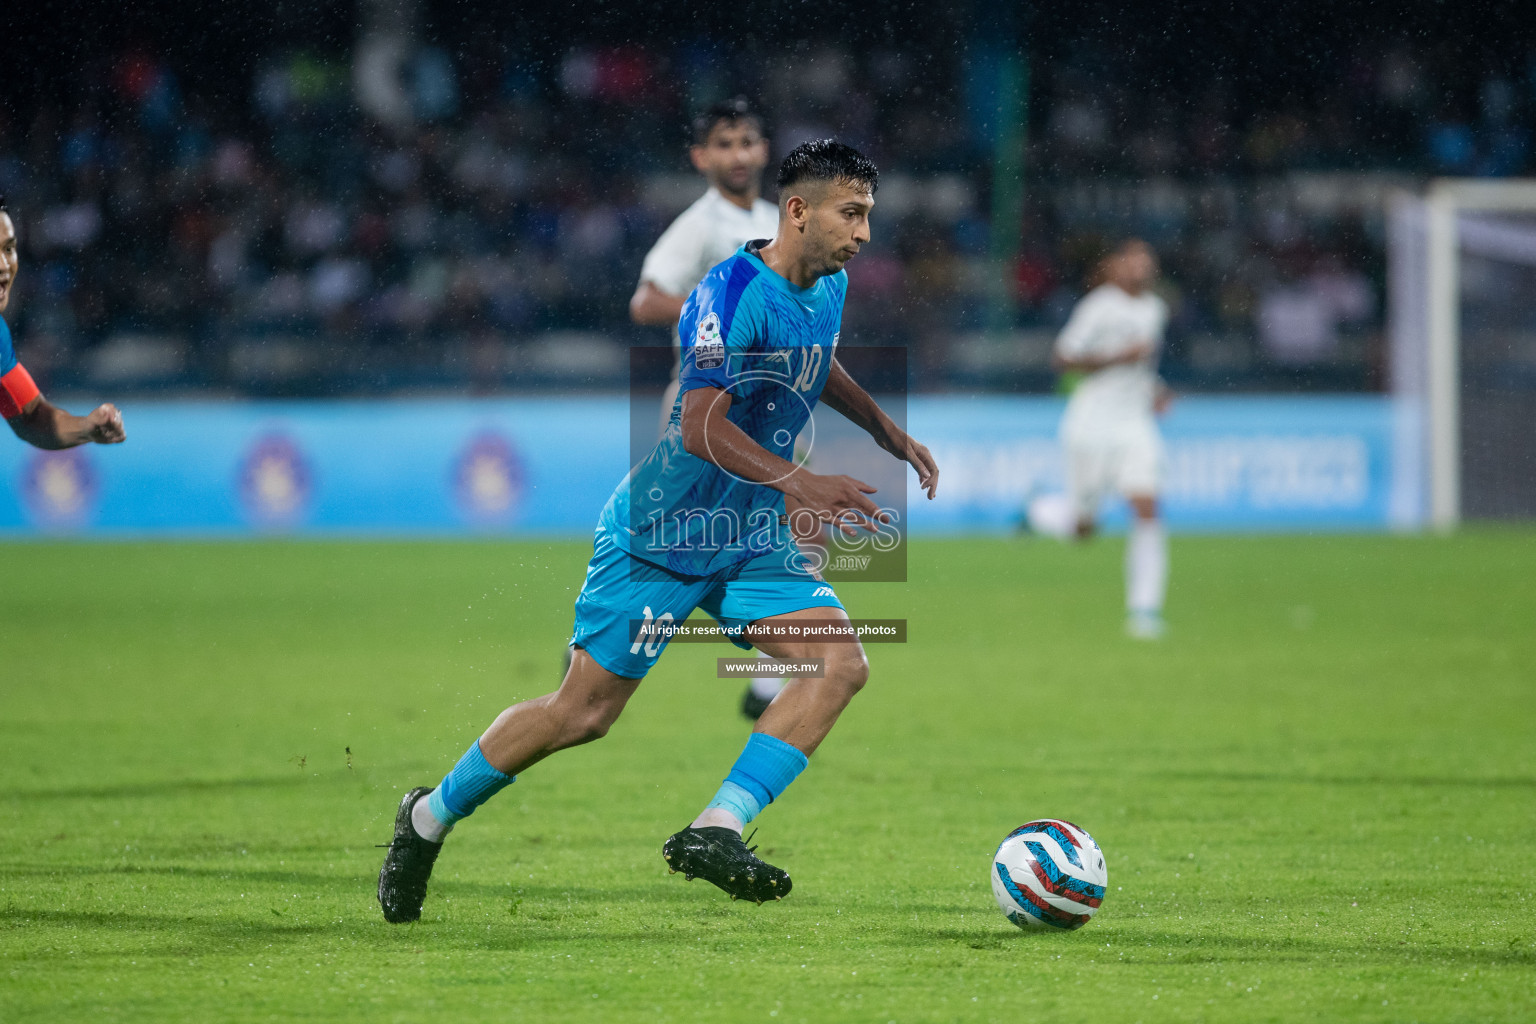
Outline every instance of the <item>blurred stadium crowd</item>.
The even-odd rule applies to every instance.
[[[665,344],[659,333],[630,326],[625,308],[643,255],[670,218],[702,191],[684,159],[688,114],[710,100],[745,88],[764,111],[776,155],[806,138],[833,133],[866,150],[883,168],[874,244],[853,265],[845,341],[911,345],[921,387],[1049,387],[1048,347],[1105,241],[1141,234],[1161,250],[1174,315],[1164,373],[1176,384],[1199,389],[1379,388],[1383,315],[1383,213],[1388,190],[1437,174],[1508,175],[1532,171],[1536,68],[1485,77],[1466,103],[1447,103],[1432,50],[1362,48],[1316,71],[1330,83],[1311,101],[1257,101],[1210,81],[1167,85],[1101,72],[1089,56],[1041,59],[1032,70],[1024,224],[1003,334],[988,313],[997,300],[989,218],[992,159],[981,61],[925,62],[900,49],[800,48],[765,61],[697,40],[675,46],[573,47],[557,60],[525,61],[492,46],[453,52],[422,45],[409,58],[405,98],[372,95],[357,54],[290,51],[261,63],[236,103],[201,96],[148,50],[129,49],[92,64],[76,97],[0,113],[0,185],[22,235],[24,267],[10,315],[30,367],[52,385],[291,394],[406,388],[623,384],[630,343]]]

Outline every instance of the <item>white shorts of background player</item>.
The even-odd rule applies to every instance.
[[[1067,424],[1062,431],[1067,496],[1078,520],[1096,518],[1103,500],[1113,493],[1122,497],[1157,497],[1161,493],[1166,467],[1166,456],[1162,437],[1152,419],[1137,418],[1099,426]]]

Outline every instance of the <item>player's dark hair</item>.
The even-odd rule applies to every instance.
[[[780,165],[776,183],[781,197],[788,196],[788,190],[804,182],[831,182],[864,189],[873,194],[878,185],[878,170],[872,161],[851,147],[831,139],[820,139],[803,143],[790,152]]]
[[[733,126],[742,121],[753,121],[762,132],[764,125],[763,119],[751,106],[748,100],[743,96],[738,96],[714,103],[695,117],[692,127],[694,145],[702,145],[706,144],[712,131],[722,124]]]

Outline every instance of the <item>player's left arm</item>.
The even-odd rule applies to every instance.
[[[87,443],[114,444],[124,442],[126,435],[121,414],[111,403],[103,404],[84,417],[76,416],[49,402],[40,393],[30,399],[15,415],[7,417],[7,423],[18,437],[38,448],[50,450],[66,449]]]
[[[1153,384],[1153,414],[1159,417],[1165,415],[1178,397],[1160,374],[1154,373]],[[1166,331],[1169,314],[1166,302],[1159,297],[1160,312],[1155,333],[1156,343],[1153,354],[1160,355],[1166,342]]]
[[[899,427],[834,358],[827,381],[819,400],[868,432],[879,446],[899,459],[911,463],[918,475],[919,483],[931,501],[935,497],[939,478],[939,469],[929,450]]]

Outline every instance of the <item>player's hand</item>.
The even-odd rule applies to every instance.
[[[904,432],[897,441],[895,455],[913,466],[917,473],[920,486],[926,491],[928,499],[932,500],[936,495],[939,473],[936,462],[928,449]]]
[[[811,543],[824,545],[824,523],[812,510],[806,509],[793,494],[785,492],[786,513],[788,518],[792,536],[797,543]]]
[[[856,526],[871,532],[877,531],[876,523],[889,523],[889,515],[878,508],[866,495],[876,493],[876,488],[847,475],[819,475],[800,469],[791,478],[792,486],[786,489],[786,504],[792,498],[805,510],[811,511],[819,520],[832,523],[847,536],[857,536]]]
[[[1150,358],[1153,353],[1153,345],[1149,342],[1142,340],[1113,360],[1111,364],[1132,365],[1142,362]]]
[[[111,444],[120,443],[125,440],[126,434],[121,413],[112,403],[106,403],[98,407],[85,417],[87,425],[87,440],[98,444]]]

